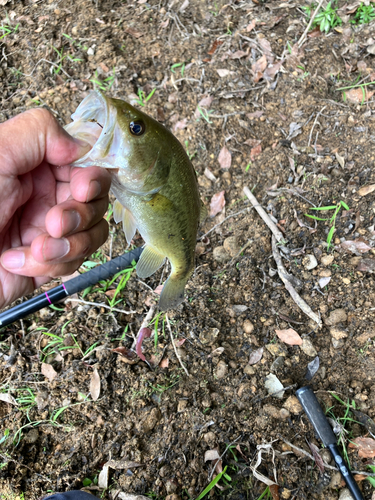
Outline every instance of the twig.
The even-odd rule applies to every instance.
[[[285,439],[279,434],[278,435],[279,439],[280,439],[284,442],[289,446],[297,451],[302,454],[306,456],[315,462],[315,460],[313,456],[309,453],[303,449],[296,446],[291,443]],[[337,471],[337,468],[333,466],[326,464],[323,460],[324,467],[329,469]]]
[[[33,69],[30,74],[26,74],[22,73],[22,75],[27,77],[31,77],[34,72],[36,68],[41,62],[45,62],[54,66],[58,68],[70,79],[71,79],[71,76],[61,67],[57,64],[51,61],[50,61],[43,58],[36,63]]]
[[[14,459],[9,456],[4,455],[1,453],[0,452],[0,457],[6,462],[12,462],[20,466],[21,468],[24,467],[31,471],[31,472],[35,474],[39,477],[51,483],[52,483],[52,480],[49,478],[41,474],[35,472],[35,470],[30,467],[29,466]]]
[[[169,320],[168,316],[166,313],[165,317],[167,325],[170,335],[171,340],[175,353],[176,356],[181,366],[185,372],[185,373],[188,377],[190,376],[189,373],[186,368],[182,362],[180,355],[179,355],[176,347],[174,341],[172,331]]]
[[[226,221],[231,218],[241,214],[247,211],[247,212],[253,207],[246,207],[246,208],[236,213],[229,215],[222,221],[215,225],[206,233],[199,238],[198,241],[200,241],[204,238],[214,230]]]
[[[272,232],[275,237],[279,243],[285,243],[285,239],[282,233],[272,221],[265,211],[260,205],[255,197],[246,185],[243,189],[244,193],[250,201],[260,216]]]
[[[301,47],[305,40],[307,34],[316,16],[317,15],[324,0],[320,0],[316,9],[312,15],[308,24],[304,32],[297,43],[299,48],[300,47]]]
[[[324,110],[326,107],[325,105],[317,115],[315,119],[312,127],[310,132],[308,144],[308,148],[310,146],[312,135],[314,128],[320,115]]]
[[[252,244],[254,240],[250,239],[247,242],[237,253],[225,267],[232,266],[236,260],[242,253],[242,252]]]
[[[276,263],[278,272],[280,278],[283,282],[287,291],[288,291],[294,301],[302,311],[320,326],[321,326],[321,319],[317,314],[313,312],[309,305],[304,301],[296,291],[292,285],[289,279],[289,274],[286,270],[282,262],[282,260],[277,247],[277,242],[275,236],[272,236],[272,246],[273,256]]]
[[[66,302],[76,302],[84,304],[98,307],[102,307],[109,310],[126,314],[134,314],[137,312],[135,311],[128,311],[112,307],[102,303],[91,302],[82,300],[82,299],[69,298],[64,301]]]

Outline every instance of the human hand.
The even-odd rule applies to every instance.
[[[49,281],[53,277],[70,274],[80,266],[86,257],[104,243],[108,235],[108,225],[103,216],[108,206],[108,192],[111,182],[111,176],[106,170],[98,167],[74,168],[68,165],[89,151],[90,146],[70,137],[46,109],[34,109],[21,114],[0,125],[0,308]]]

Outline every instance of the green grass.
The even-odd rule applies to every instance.
[[[214,112],[213,110],[209,110],[203,109],[198,105],[197,104],[197,108],[200,114],[207,123],[211,124],[213,122],[209,119],[209,115],[213,113]],[[199,121],[199,117],[198,116],[197,121]]]
[[[111,75],[107,77],[103,80],[99,79],[97,70],[96,72],[95,70],[95,77],[91,78],[90,81],[94,85],[94,89],[99,89],[105,92],[109,91],[113,85],[116,77],[115,70],[116,72],[115,67],[113,67]]]
[[[170,69],[171,69],[172,73],[175,73],[175,70],[180,67],[181,77],[183,77],[185,68],[185,62],[180,62],[182,63],[176,63],[172,65]]]
[[[155,92],[156,90],[156,88],[155,88],[146,96],[145,92],[141,89],[138,89],[138,99],[136,100],[137,104],[143,107],[151,98]]]
[[[12,26],[8,25],[1,25],[0,28],[0,34],[2,31],[2,35],[0,35],[0,40],[13,33],[16,33],[20,24],[19,22],[14,28]]]
[[[68,54],[64,54],[64,47],[62,47],[60,51],[55,46],[51,46],[58,55],[58,59],[55,63],[56,67],[53,68],[53,72],[57,75],[62,71],[63,67],[63,62],[67,59],[71,62],[82,62],[82,59],[78,58],[75,58]]]
[[[329,221],[330,227],[331,225],[329,232],[327,236],[327,250],[329,250],[331,246],[333,237],[336,227],[336,219],[341,209],[349,210],[348,206],[345,202],[341,201],[336,205],[321,207],[314,207],[309,210],[322,211],[329,211],[334,210],[333,216],[326,218],[322,218],[308,214],[303,214],[307,217],[320,221]]]
[[[321,32],[325,32],[327,33],[333,28],[337,26],[342,24],[342,19],[338,16],[337,11],[338,10],[337,1],[330,1],[325,8],[321,7],[318,12],[313,21],[312,25],[312,29],[318,26]],[[316,9],[317,5],[313,3],[309,6],[305,6],[301,8],[306,14],[309,20]]]

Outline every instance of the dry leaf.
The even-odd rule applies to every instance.
[[[52,366],[52,365],[46,363],[42,363],[41,369],[41,373],[47,378],[51,381],[57,376],[57,373]]]
[[[230,54],[229,57],[231,59],[239,59],[248,55],[248,52],[242,51],[243,50],[239,50],[235,52]]]
[[[261,140],[260,140],[249,138],[242,144],[250,145],[248,146],[254,147],[259,146],[257,145],[261,144]]]
[[[275,330],[275,332],[281,341],[282,341],[287,344],[292,345],[300,345],[302,344],[302,340],[298,333],[293,329],[289,328],[290,329],[279,330]]]
[[[357,191],[358,194],[363,197],[369,194],[375,190],[375,184],[371,184],[373,185],[368,185],[361,188]]]
[[[365,253],[371,250],[372,247],[368,245],[363,241],[359,239],[355,240],[350,240],[342,242],[341,242],[340,246],[345,250],[347,250],[354,254],[359,255],[362,253]]]
[[[8,393],[0,393],[0,401],[4,401],[3,402],[15,405],[19,405],[18,404],[14,398]]]
[[[250,156],[251,161],[253,161],[257,158],[256,157],[260,155],[262,151],[261,145],[259,143],[259,145],[251,149]]]
[[[100,393],[101,386],[100,377],[97,369],[95,368],[93,372],[92,373],[90,383],[90,391],[91,397],[93,401],[97,401],[99,397]]]
[[[316,464],[322,474],[324,473],[324,463],[322,458],[319,453],[319,449],[314,443],[308,442],[308,444],[312,453]]]
[[[273,63],[274,59],[274,55],[272,51],[270,42],[265,38],[258,38],[258,42],[261,47],[263,50],[264,55],[269,63]]]
[[[142,352],[142,345],[143,341],[145,338],[149,338],[151,336],[152,330],[148,328],[141,328],[137,336],[136,345],[136,352],[140,359],[141,359],[146,362],[146,359]]]
[[[210,180],[214,182],[218,181],[217,180],[213,173],[206,167],[204,173],[205,176]]]
[[[256,20],[252,20],[246,28],[246,31],[249,32],[250,32],[255,28],[256,24]]]
[[[234,73],[227,69],[216,69],[216,70],[220,77],[224,77],[230,75],[232,73]]]
[[[331,277],[322,277],[324,278],[320,278],[318,284],[319,282],[319,286],[322,290],[331,280]]]
[[[131,27],[126,27],[125,30],[125,32],[135,37],[135,38],[139,38],[144,35],[142,33],[136,29]]]
[[[246,114],[247,118],[251,119],[249,120],[256,118],[260,118],[264,113],[264,111],[257,111],[255,112]],[[245,144],[247,144],[247,141],[245,141]],[[248,139],[251,140],[255,140],[253,139]],[[260,144],[260,141],[259,142]]]
[[[221,191],[213,195],[213,196],[210,203],[210,217],[214,217],[216,215],[220,212],[221,212],[225,205],[225,191]]]
[[[187,127],[187,118],[183,118],[185,119],[178,121],[174,124],[173,129],[174,131],[181,130]]]
[[[343,100],[346,101],[346,100],[352,103],[358,104],[359,103],[366,102],[374,95],[375,91],[370,91],[366,88],[361,87],[363,88],[355,88],[348,91],[343,92]]]
[[[274,64],[270,64],[266,69],[263,74],[264,79],[268,81],[270,81],[274,80],[274,78],[279,71],[282,65],[282,64],[281,60],[280,62]]]
[[[168,368],[169,366],[169,358],[163,358],[159,364],[159,367],[162,368]]]
[[[163,289],[163,286],[165,285],[158,285],[154,290],[155,293],[160,296]]]
[[[252,71],[255,73],[253,74],[262,73],[266,69],[267,65],[267,60],[265,55],[261,56],[256,62],[252,64]]]
[[[226,146],[223,146],[223,147],[220,152],[218,157],[218,161],[221,167],[221,168],[226,169],[230,168],[232,159],[230,151],[228,150]]]
[[[208,95],[201,99],[198,103],[199,108],[204,108],[208,109],[211,105],[214,99],[214,97]],[[198,106],[194,114],[195,119],[198,119],[201,115],[200,110],[199,112]]]
[[[223,41],[217,40],[215,40],[211,48],[210,49],[207,53],[209,55],[213,55],[219,46],[223,44]]]
[[[262,358],[263,352],[263,348],[260,348],[256,350],[252,352],[251,352],[248,363],[249,365],[253,365],[259,362]]]
[[[357,450],[358,452],[359,457],[366,458],[371,458],[375,457],[375,440],[371,438],[360,437],[356,437],[353,441],[349,442],[349,448],[353,448]]]

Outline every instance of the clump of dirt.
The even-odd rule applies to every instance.
[[[326,35],[315,29],[298,45],[307,23],[296,3],[221,1],[100,2],[5,1],[0,35],[1,122],[31,107],[46,106],[63,125],[90,90],[95,87],[136,104],[170,128],[187,149],[196,169],[202,198],[208,207],[214,194],[224,191],[225,205],[201,227],[196,270],[187,287],[185,303],[168,314],[178,354],[177,358],[163,315],[152,327],[159,335],[143,341],[143,352],[149,364],[128,355],[162,278],[161,271],[142,283],[133,272],[112,311],[104,307],[113,297],[120,278],[106,289],[100,284],[80,295],[81,302],[67,302],[58,308],[45,310],[2,330],[0,366],[1,380],[0,418],[2,422],[0,484],[6,500],[21,497],[34,500],[49,492],[85,488],[102,498],[114,499],[116,491],[173,499],[195,498],[225,466],[231,481],[223,477],[213,491],[214,497],[258,499],[266,487],[259,473],[278,485],[271,488],[272,498],[340,499],[344,485],[327,452],[323,450],[295,396],[295,389],[310,383],[330,417],[345,426],[342,437],[353,471],[369,472],[372,461],[347,443],[371,431],[370,420],[360,420],[354,409],[375,419],[374,244],[374,200],[375,118],[371,86],[361,88],[359,99],[349,88],[345,100],[339,88],[374,81],[373,24],[356,26],[347,23]],[[300,311],[278,276],[271,249],[271,233],[242,192],[247,185],[289,242],[283,265],[298,281],[298,293],[323,320],[321,328]],[[89,261],[104,261],[125,251],[123,231],[111,221],[111,239]],[[302,338],[300,346],[281,342],[275,331],[293,328]],[[121,463],[109,470],[108,490],[97,486],[98,474],[110,459]],[[306,214],[328,219],[334,211],[312,211],[314,207],[336,206],[344,202],[334,222],[311,219]],[[271,396],[264,385],[272,373],[286,390]],[[320,473],[308,444],[315,445],[327,467]],[[371,498],[371,484],[362,476],[357,478],[365,498]],[[96,368],[100,381],[100,397],[93,401],[93,374]],[[46,365],[52,365],[57,375],[46,377]],[[326,239],[335,225],[330,249]],[[217,452],[220,462],[206,459]]]

